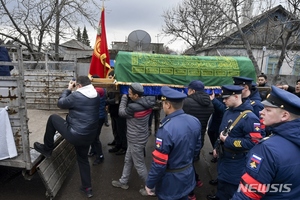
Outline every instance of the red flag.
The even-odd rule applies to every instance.
[[[92,57],[90,65],[89,74],[91,76],[97,75],[101,78],[106,78],[108,72],[110,68],[110,58],[107,43],[106,37],[105,22],[104,12],[104,8],[103,6],[101,13],[101,17],[97,33],[96,40]]]

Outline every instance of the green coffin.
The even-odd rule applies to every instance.
[[[243,76],[252,78],[256,82],[256,75],[254,67],[250,59],[246,57],[230,57],[208,56],[190,56],[176,55],[156,54],[152,54],[132,52],[125,52],[119,51],[116,57],[115,68],[115,75],[116,79],[119,84],[128,84],[132,82],[139,82],[148,85],[158,86],[163,85],[183,86],[188,84],[191,80],[200,80],[207,86],[211,86],[211,87],[224,85],[233,83],[232,76]]]

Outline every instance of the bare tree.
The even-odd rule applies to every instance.
[[[58,60],[58,49],[59,41],[69,35],[75,35],[77,30],[76,28],[79,22],[87,22],[94,27],[97,20],[95,17],[99,15],[100,7],[92,0],[57,0],[53,1],[35,0],[0,0],[0,21],[2,26],[0,28],[0,35],[24,45],[32,55],[35,60],[39,59],[35,52],[41,52],[45,41],[55,41],[55,54],[57,55],[56,60]],[[90,9],[92,4],[94,9]]]
[[[175,36],[172,41],[174,41],[179,38],[185,41],[195,50],[211,42],[217,38],[228,25],[228,21],[224,19],[223,15],[219,12],[216,13],[211,0],[185,0],[180,4],[178,4],[175,8],[165,11],[163,15],[165,23],[165,27],[163,27],[163,32],[167,35]],[[216,0],[217,2],[220,0]]]

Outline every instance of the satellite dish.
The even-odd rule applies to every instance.
[[[128,45],[134,50],[141,51],[149,46],[151,42],[151,38],[149,34],[145,31],[141,30],[135,30],[130,33],[128,37]]]

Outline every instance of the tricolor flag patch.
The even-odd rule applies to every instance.
[[[258,132],[259,130],[260,132],[261,127],[260,129],[261,124],[259,123],[254,123],[254,130]]]
[[[247,167],[253,171],[258,172],[261,165],[261,163],[263,159],[263,158],[260,157],[260,156],[253,154],[248,161],[247,166]]]
[[[162,139],[158,138],[156,138],[156,147],[159,148],[162,146]]]

